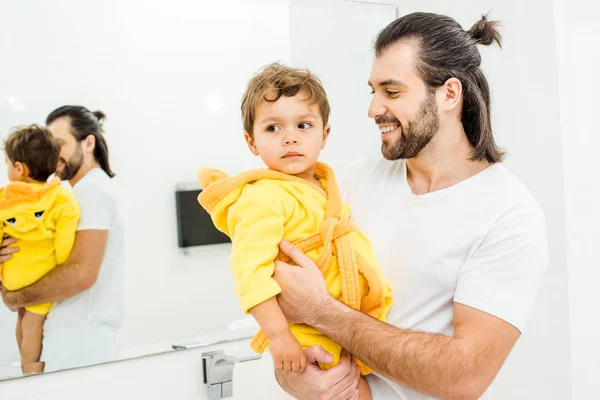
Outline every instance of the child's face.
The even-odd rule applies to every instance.
[[[275,102],[264,101],[257,106],[255,120],[253,128],[253,138],[246,132],[245,137],[252,153],[260,156],[269,169],[306,178],[311,178],[321,150],[324,148],[330,129],[329,125],[324,126],[318,105],[301,99],[307,98],[306,94],[302,91],[293,97],[282,96]]]
[[[24,169],[22,163],[18,162],[17,161],[16,165],[12,162],[6,154],[5,155],[5,161],[7,166],[8,172],[7,174],[8,176],[9,181],[13,182],[16,181],[22,181],[24,177]]]

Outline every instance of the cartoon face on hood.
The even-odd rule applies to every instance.
[[[56,178],[51,181],[41,186],[33,185],[22,182],[11,182],[0,190],[0,220],[3,223],[5,232],[10,234],[11,232],[24,233],[37,230],[42,225],[44,220],[55,201],[60,187],[60,179]]]

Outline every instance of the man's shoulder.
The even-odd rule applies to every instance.
[[[107,197],[114,197],[114,185],[111,178],[102,170],[97,168],[91,170],[73,187],[72,191],[76,197],[91,195],[103,195]]]
[[[503,219],[521,216],[539,216],[545,218],[545,214],[541,206],[532,193],[527,187],[524,182],[515,175],[501,162],[492,166],[485,182],[488,199],[491,202],[502,208]]]

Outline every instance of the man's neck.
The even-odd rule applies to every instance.
[[[69,180],[71,187],[73,187],[91,170],[95,168],[99,168],[101,166],[94,160],[92,160],[88,162],[84,162],[75,176]]]
[[[473,150],[464,133],[461,129],[453,134],[439,132],[436,136],[417,157],[406,160],[408,182],[413,194],[423,194],[443,189],[452,186],[477,174],[491,165],[486,160],[476,161],[470,160]]]

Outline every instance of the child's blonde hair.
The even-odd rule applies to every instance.
[[[275,62],[264,68],[250,80],[247,88],[243,96],[241,109],[243,126],[245,131],[251,136],[253,136],[253,125],[255,121],[256,108],[262,101],[275,102],[283,95],[287,97],[292,97],[297,95],[301,91],[305,91],[309,97],[301,100],[309,101],[313,104],[318,104],[323,124],[327,124],[330,113],[330,108],[326,93],[320,80],[306,69],[298,69],[285,66],[277,62]]]

